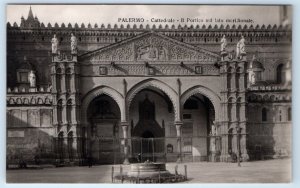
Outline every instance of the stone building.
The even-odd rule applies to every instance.
[[[7,164],[16,163],[21,160],[30,163],[55,163],[59,162],[81,164],[90,156],[98,164],[138,162],[148,159],[154,161],[230,161],[233,153],[240,154],[242,160],[254,160],[290,156],[291,150],[291,53],[292,32],[290,25],[256,25],[224,25],[219,26],[205,25],[180,26],[168,25],[132,25],[78,25],[64,24],[46,25],[34,17],[31,8],[26,19],[22,17],[20,25],[7,23]],[[51,44],[55,33],[59,45]],[[243,49],[235,50],[242,40]],[[227,41],[221,40],[224,34]],[[74,36],[71,44],[71,32]]]

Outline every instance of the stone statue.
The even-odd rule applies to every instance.
[[[216,141],[214,137],[210,140],[211,152],[215,152],[216,150]]]
[[[248,74],[250,74],[250,81],[249,79],[250,83],[251,84],[255,84],[256,80],[255,78],[255,74],[256,73],[252,72]]]
[[[237,44],[236,54],[236,58],[239,59],[241,55],[246,53],[245,50],[245,40],[243,36],[241,36],[241,38],[239,42]]]
[[[71,54],[76,54],[77,52],[77,40],[76,36],[72,33],[71,34]]]
[[[58,42],[59,44],[57,37],[56,39],[56,34],[54,34],[54,36],[51,41],[52,45],[52,54],[57,54],[58,48]]]
[[[157,48],[152,45],[151,44],[149,51],[149,55],[147,56],[151,59],[157,58],[157,52],[158,54]]]
[[[160,46],[159,49],[159,56],[158,54],[159,60],[166,60],[167,58],[166,59],[167,55],[167,50],[162,46]]]
[[[30,84],[30,87],[36,87],[36,77],[33,70],[31,70],[28,75],[28,79]]]
[[[223,35],[223,38],[221,40],[221,52],[224,51],[226,51],[227,41],[225,37],[225,35]]]
[[[217,134],[216,127],[214,124],[216,123],[214,121],[211,127],[211,135],[214,136]]]

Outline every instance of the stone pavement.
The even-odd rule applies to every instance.
[[[241,167],[237,167],[237,163],[210,163],[206,162],[188,163],[182,163],[178,164],[178,170],[179,174],[184,174],[184,164],[187,164],[188,177],[188,181],[182,183],[287,183],[291,181],[291,159],[277,159],[275,160],[270,160],[241,163]],[[33,169],[11,170],[7,170],[7,183],[111,183],[111,173],[112,165],[102,165],[100,166],[93,166],[92,168],[84,167],[67,167],[55,168]],[[167,169],[172,173],[174,173],[176,163],[167,163]],[[129,165],[122,165],[125,173],[129,169]],[[119,171],[120,165],[113,165],[115,169],[115,173]]]

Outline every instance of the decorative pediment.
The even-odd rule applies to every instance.
[[[91,61],[123,61],[127,62],[132,61],[156,61],[160,62],[167,61],[185,61],[208,62],[215,62],[219,56],[215,54],[206,50],[197,48],[193,46],[154,32],[144,33],[140,35],[134,37],[96,50],[82,55],[80,58]]]

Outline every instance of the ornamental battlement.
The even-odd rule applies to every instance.
[[[270,25],[270,24],[266,26],[265,24],[261,25],[257,24],[256,26],[247,24],[242,25],[238,25],[234,24],[230,26],[229,24],[225,25],[221,24],[216,24],[214,25],[210,24],[194,25],[196,24],[188,25],[182,25],[180,24],[176,26],[173,23],[172,25],[166,24],[164,26],[161,24],[151,24],[153,25],[147,24],[146,25],[140,24],[141,25],[133,24],[134,25],[128,24],[127,25],[121,24],[114,24],[112,27],[112,24],[107,24],[106,27],[104,23],[99,26],[96,22],[93,26],[90,22],[86,25],[83,23],[80,24],[76,23],[73,25],[70,23],[67,24],[63,23],[60,25],[56,22],[53,26],[50,22],[47,25],[42,22],[36,27],[26,27],[19,25],[15,22],[12,24],[8,21],[7,26],[8,29],[33,29],[31,30],[38,29],[69,29],[88,30],[126,30],[130,29],[135,30],[169,30],[174,31],[172,30],[183,31],[207,31],[205,30],[215,31],[220,30],[220,31],[224,30],[229,31],[227,30],[250,31],[262,31],[266,30],[271,31],[291,31],[291,25],[282,26],[284,25]]]

